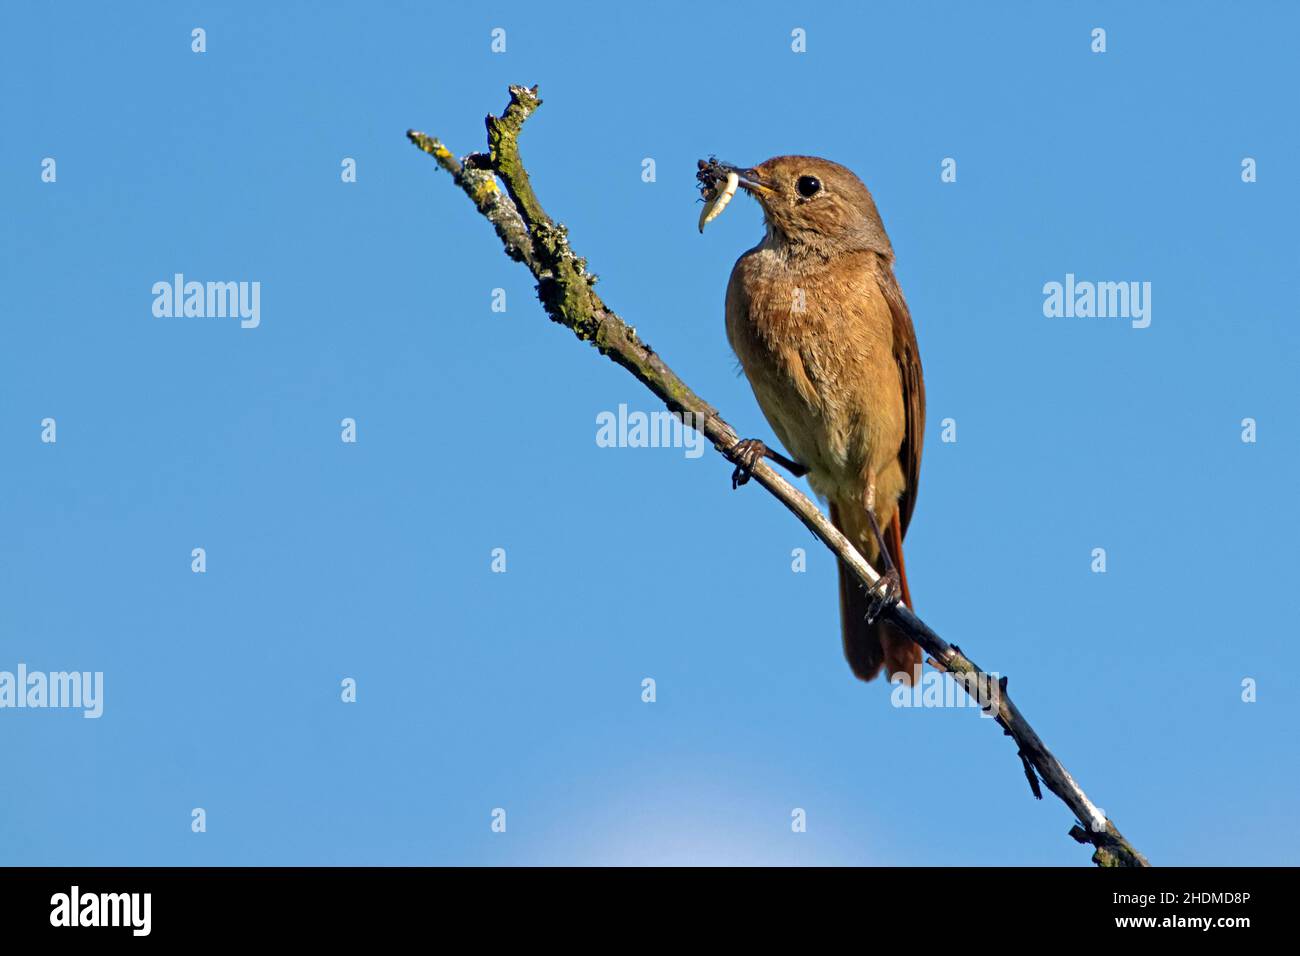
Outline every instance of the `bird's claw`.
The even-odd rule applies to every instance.
[[[767,455],[768,451],[764,443],[757,439],[746,439],[737,442],[731,449],[731,458],[737,463],[731,478],[733,491],[747,483],[752,476],[752,472],[757,462]]]
[[[870,598],[866,619],[869,626],[899,603],[902,593],[901,580],[897,570],[891,568],[881,575],[875,584],[867,588],[867,593]]]

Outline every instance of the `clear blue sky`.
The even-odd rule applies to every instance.
[[[1015,700],[1086,790],[1155,863],[1300,863],[1295,684],[1286,674],[1296,633],[1297,439],[1296,12],[1286,5],[896,4],[628,5],[558,14],[539,4],[8,3],[0,21],[3,320],[0,344],[0,669],[103,671],[104,716],[91,721],[69,710],[0,710],[0,863],[23,864],[821,863],[1086,865],[1062,803],[1032,800],[1010,742],[971,710],[895,710],[884,683],[859,684],[840,657],[833,560],[757,485],[733,494],[719,456],[596,446],[597,414],[656,407],[638,383],[548,321],[488,226],[403,132],[418,127],[463,153],[484,147],[482,116],[503,106],[508,82],[540,83],[545,101],[523,143],[538,193],[601,277],[600,291],[743,435],[771,436],[725,342],[721,300],[731,262],[761,235],[759,211],[744,197],[700,237],[693,162],[712,153],[742,164],[797,151],[846,163],[875,191],[919,334],[930,404],[922,479],[906,555],[917,612],[986,668],[1008,675]],[[186,278],[261,282],[261,324],[153,316],[153,283]],[[1042,287],[1065,278],[1152,283],[1152,322],[1044,316]],[[1107,29],[1107,53],[1090,52],[1092,28]],[[191,53],[192,28],[207,30],[207,53]],[[357,183],[339,181],[343,158],[357,160]],[[342,418],[357,420],[357,443],[340,441]],[[1242,158],[1257,160],[1258,182],[1242,183]],[[790,832],[794,807],[807,810],[807,833]],[[191,573],[193,548],[206,548],[207,573]],[[944,157],[957,160],[957,182],[939,181]],[[506,549],[507,573],[491,573],[492,549]],[[790,51],[793,28],[807,30],[807,53]],[[40,441],[44,418],[57,420],[57,444]],[[207,811],[207,833],[190,832],[194,807]],[[357,680],[357,703],[339,700],[345,677]],[[495,807],[507,809],[507,833],[489,829]],[[940,441],[942,419],[957,421],[957,442]],[[644,677],[657,681],[657,703],[641,702]]]

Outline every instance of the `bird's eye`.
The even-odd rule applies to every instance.
[[[821,190],[821,183],[816,177],[810,176],[800,176],[796,183],[796,188],[799,195],[805,198],[810,198],[816,194]]]

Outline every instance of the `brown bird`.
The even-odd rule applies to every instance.
[[[698,178],[714,198],[703,220],[715,216],[723,194],[741,186],[761,204],[766,222],[766,237],[736,261],[726,292],[726,333],[771,428],[796,460],[791,462],[752,439],[736,447],[739,463],[733,484],[744,484],[756,460],[765,454],[799,474],[807,473],[812,489],[829,501],[831,521],[883,576],[870,592],[840,562],[839,583],[843,648],[854,675],[871,681],[884,665],[890,679],[901,672],[909,683],[920,674],[921,650],[880,615],[883,608],[901,598],[912,607],[901,548],[915,504],[922,448],[925,407],[921,362],[909,311],[892,269],[893,251],[870,192],[850,169],[816,157],[780,156],[748,169],[701,161]]]

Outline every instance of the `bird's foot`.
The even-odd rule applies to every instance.
[[[899,603],[902,595],[901,579],[896,569],[891,568],[878,578],[876,583],[867,589],[867,593],[870,599],[866,619],[869,626]]]
[[[737,442],[731,449],[731,459],[737,463],[731,478],[733,490],[745,484],[750,480],[754,466],[763,458],[769,454],[768,450],[763,442],[757,439],[746,439]]]

